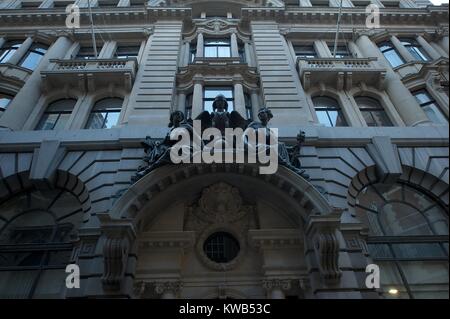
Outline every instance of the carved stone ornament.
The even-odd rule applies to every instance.
[[[104,260],[104,273],[102,277],[102,282],[105,289],[112,290],[120,290],[120,284],[124,276],[128,259],[129,244],[128,240],[120,238],[107,238],[103,248]]]
[[[314,242],[314,249],[316,254],[320,272],[322,277],[327,281],[333,281],[339,279],[342,273],[339,268],[339,242],[336,236],[333,232],[326,232],[317,234]]]
[[[231,186],[225,183],[221,182],[204,189],[201,197],[199,201],[199,209],[195,210],[197,217],[211,223],[228,223],[236,221],[245,216],[247,212],[242,208],[242,199],[237,188]]]
[[[178,281],[168,281],[166,282],[159,282],[155,283],[155,292],[160,295],[161,295],[168,292],[172,293],[176,296],[183,287],[182,283]]]
[[[286,291],[287,290],[291,289],[291,280],[287,279],[267,279],[263,280],[263,287],[265,290],[270,291],[274,289],[278,289]]]

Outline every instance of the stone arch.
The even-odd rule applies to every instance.
[[[68,172],[57,169],[54,178],[47,185],[48,188],[55,187],[69,192],[77,198],[81,206],[83,213],[83,222],[87,222],[89,220],[91,205],[90,197],[87,189],[84,183],[76,176]],[[30,180],[30,170],[19,170],[12,174],[5,176],[0,173],[0,204],[12,197],[20,193],[34,188],[39,190],[41,183],[37,186],[31,178]]]
[[[448,183],[429,173],[414,167],[402,165],[403,174],[398,179],[398,181],[405,183],[417,188],[430,195],[443,205],[448,209],[449,203],[449,187]],[[380,182],[380,179],[378,178],[375,165],[366,168],[354,176],[349,186],[347,197],[348,205],[350,210],[354,210],[356,199],[360,191],[364,189],[366,186]]]
[[[210,175],[218,176],[222,178],[237,176],[242,179],[255,183],[254,185],[261,187],[265,185],[269,189],[286,200],[283,205],[290,206],[291,211],[299,217],[302,221],[306,221],[310,215],[327,215],[332,213],[333,209],[324,197],[314,186],[304,179],[286,168],[279,166],[278,173],[271,175],[260,175],[257,166],[249,164],[212,164],[208,165],[203,164],[199,165],[193,165],[167,166],[154,171],[147,175],[127,190],[115,204],[111,210],[110,216],[114,219],[132,219],[137,226],[142,220],[142,212],[146,210],[150,202],[156,201],[160,193],[164,192],[169,193],[169,189],[176,184],[180,184],[187,181],[194,181],[196,177],[204,177]]]

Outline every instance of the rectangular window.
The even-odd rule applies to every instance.
[[[5,111],[8,106],[13,98],[14,97],[6,94],[0,93],[0,112],[1,112]]]
[[[36,43],[34,43],[30,48],[22,60],[21,64],[20,62],[20,66],[21,66],[28,69],[33,70],[37,67],[42,58],[45,54],[48,48],[47,46],[42,44]]]
[[[213,106],[212,106],[215,98],[219,95],[224,95],[227,100],[228,106],[228,112],[230,112],[234,110],[234,96],[233,89],[230,87],[205,87],[204,91],[203,104],[203,109],[206,111],[212,112],[213,110]]]
[[[7,41],[0,49],[0,63],[7,63],[9,60],[14,54],[20,46],[22,43],[22,41]]]
[[[415,60],[420,61],[429,61],[430,59],[429,55],[427,53],[422,47],[415,39],[400,39],[400,40],[405,47],[415,59]]]
[[[118,45],[118,46],[114,55],[116,59],[117,58],[120,59],[124,59],[137,58],[139,54],[140,49],[140,45]]]
[[[207,58],[227,58],[231,57],[231,49],[230,40],[228,39],[207,39],[204,43],[204,56]]]
[[[391,65],[394,68],[401,65],[405,63],[405,62],[394,47],[391,42],[387,41],[386,42],[380,43],[378,46],[384,56],[388,61]]]
[[[329,0],[312,0],[310,1],[312,6],[313,7],[330,7]]]
[[[336,47],[336,54],[335,58],[348,58],[352,57],[352,56],[347,46],[346,45],[338,44]],[[334,43],[330,44],[328,44],[329,49],[333,57],[334,49]]]
[[[413,94],[423,110],[427,116],[433,123],[440,124],[447,124],[448,120],[441,111],[439,106],[429,93],[425,90],[420,90],[413,92]]]
[[[94,59],[96,58],[94,48],[91,46],[81,46],[75,58],[76,59],[85,60],[90,59]],[[102,48],[101,46],[97,46],[97,54],[99,54]]]
[[[294,45],[294,50],[297,58],[305,59],[306,58],[315,58],[317,57],[317,53],[316,52],[313,44],[308,44],[310,45]]]

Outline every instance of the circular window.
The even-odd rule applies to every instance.
[[[204,252],[209,259],[217,263],[227,263],[233,260],[238,254],[240,250],[240,246],[238,240],[234,238],[231,234],[224,232],[216,232],[208,237],[205,242],[203,246]]]

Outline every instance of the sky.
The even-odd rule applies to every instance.
[[[449,0],[430,0],[433,4],[438,5],[442,4],[443,3],[449,3]]]

